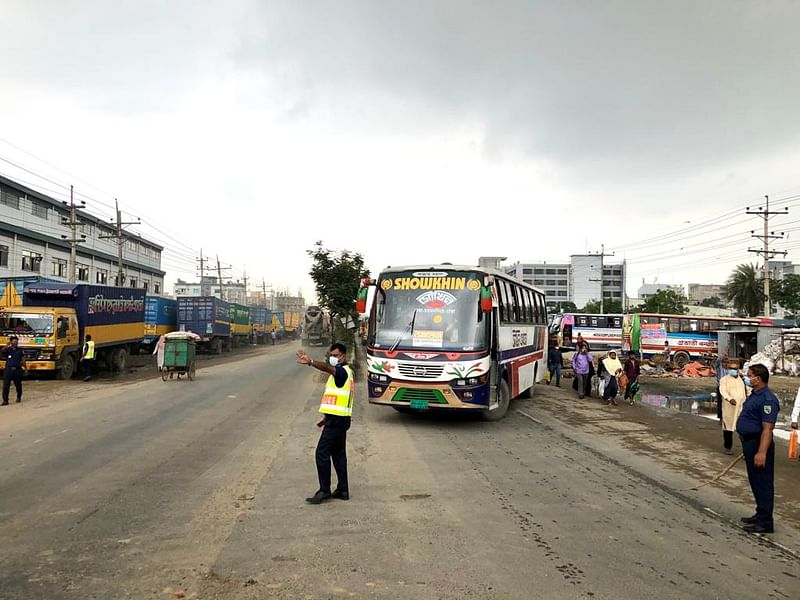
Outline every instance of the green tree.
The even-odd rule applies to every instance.
[[[740,264],[733,270],[726,283],[726,295],[728,300],[732,302],[736,309],[750,316],[756,316],[762,311],[763,303],[763,282],[759,275],[758,267],[754,264]]]
[[[603,311],[606,313],[623,313],[623,308],[622,301],[617,299],[605,299],[603,305]]]
[[[358,253],[345,250],[336,251],[324,248],[322,241],[317,241],[314,249],[306,251],[313,261],[311,269],[309,273],[314,282],[319,305],[327,309],[331,314],[332,319],[349,317],[357,322],[357,315],[355,311],[355,300],[357,296],[361,279],[369,276],[369,271],[365,268],[363,256]]]
[[[724,308],[724,304],[721,299],[715,296],[711,296],[713,297],[705,298],[701,301],[700,305],[704,307]]]
[[[800,275],[794,274],[789,274],[784,276],[782,280],[770,281],[770,288],[771,299],[776,303],[794,315],[800,314]]]
[[[586,304],[580,312],[584,313],[593,314],[600,314],[600,304],[599,300],[592,300],[586,303]]]
[[[641,312],[650,313],[680,314],[684,314],[688,312],[686,305],[687,301],[686,297],[680,293],[670,289],[660,290],[655,294],[649,297],[641,308]]]

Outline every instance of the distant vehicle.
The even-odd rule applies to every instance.
[[[323,345],[330,344],[331,337],[330,332],[330,321],[326,312],[317,306],[308,306],[305,312],[302,326],[301,339],[302,345],[306,346]]]
[[[299,337],[304,315],[303,311],[289,310],[285,310],[283,313],[283,327],[284,335],[288,338],[296,339]]]
[[[138,351],[144,336],[145,293],[143,289],[52,282],[10,278],[0,280],[2,295],[0,302],[0,346],[5,346],[11,336],[16,336],[23,351],[28,369],[32,371],[55,372],[59,378],[69,379],[77,369],[82,347],[87,335],[91,335],[95,343],[97,362],[103,361],[115,371],[125,370],[128,354]],[[0,368],[4,368],[4,361],[0,361]]]
[[[250,309],[252,329],[257,344],[266,344],[270,342],[270,336],[272,329],[272,311],[266,308],[252,307]]]
[[[246,306],[234,303],[230,303],[230,321],[232,346],[237,347],[241,345],[245,345],[249,343],[252,331],[252,327],[250,317],[250,308]]]
[[[172,298],[167,298],[159,296],[147,295],[145,298],[145,315],[144,338],[142,344],[147,351],[152,352],[153,349],[160,336],[177,330],[177,300]]]
[[[714,356],[718,353],[718,331],[746,327],[757,327],[766,323],[763,318],[744,318],[663,314],[659,313],[595,314],[567,313],[555,316],[550,326],[550,336],[556,336],[564,349],[574,349],[579,332],[592,351],[620,350],[640,352],[645,359],[664,353],[667,346],[671,360],[678,366],[683,366],[692,360]]]
[[[545,297],[542,291],[497,270],[468,266],[426,265],[385,269],[379,276],[369,318],[367,352],[369,402],[403,411],[437,409],[479,412],[487,420],[501,419],[506,413],[512,398],[532,393],[534,384],[543,378],[546,369],[547,335]],[[356,305],[359,313],[365,313],[369,290],[361,288]]]

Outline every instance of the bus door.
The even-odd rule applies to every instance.
[[[491,312],[492,317],[490,323],[491,330],[489,335],[490,343],[490,355],[491,361],[489,385],[489,407],[500,403],[499,367],[500,369],[499,342],[499,314],[496,309]]]

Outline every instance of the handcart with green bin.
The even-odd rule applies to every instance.
[[[189,332],[173,332],[165,336],[164,359],[161,371],[161,376],[163,381],[172,378],[175,373],[180,380],[181,375],[186,375],[189,380],[194,380],[196,369],[195,363],[196,345],[196,340],[199,337]]]

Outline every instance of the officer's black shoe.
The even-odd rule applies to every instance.
[[[334,498],[347,501],[348,499],[349,501],[349,492],[347,491],[341,491],[337,488],[331,495],[332,498]]]
[[[315,493],[311,498],[306,498],[306,502],[313,504],[320,504],[325,501],[329,500],[332,496],[330,492],[324,492],[320,490]]]
[[[9,405],[9,402],[5,401],[0,404],[1,406],[5,406]]]
[[[748,517],[742,517],[740,520],[741,523],[749,525],[753,524],[757,522],[757,518],[754,514],[754,516]]]
[[[753,523],[744,526],[743,528],[746,532],[750,533],[763,534],[770,534],[774,531],[773,527],[767,527],[761,524],[757,523]]]

